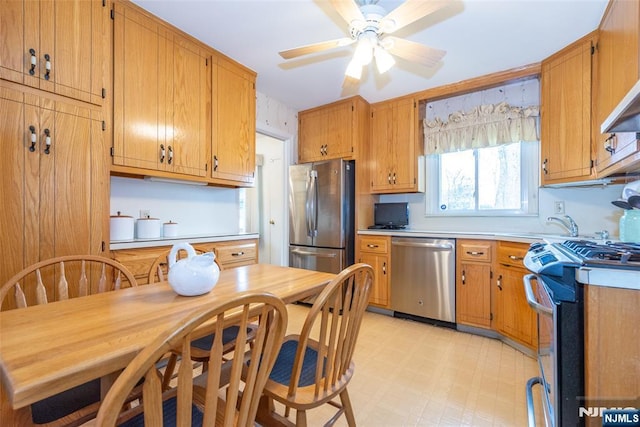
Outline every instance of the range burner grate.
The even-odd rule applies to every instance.
[[[574,241],[568,240],[561,244],[566,249],[580,258],[588,264],[590,260],[600,264],[610,262],[611,265],[633,263],[640,263],[640,243],[634,243],[612,242],[604,244],[581,240]]]

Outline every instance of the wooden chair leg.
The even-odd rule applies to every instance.
[[[302,410],[298,409],[296,411],[296,427],[307,427],[307,423],[306,410]]]
[[[177,355],[172,352],[167,363],[163,377],[162,386],[162,390],[168,390],[175,368],[177,361]]]
[[[340,398],[347,422],[350,427],[355,427],[356,425],[355,418],[353,410],[348,393],[346,388],[340,393]]]

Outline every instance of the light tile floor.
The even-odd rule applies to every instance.
[[[536,361],[500,341],[444,328],[374,313],[366,312],[354,357],[356,366],[354,376],[348,387],[358,425],[367,427],[424,426],[527,426],[525,391],[526,380],[538,374]],[[292,333],[300,330],[308,309],[305,305],[290,305],[288,331]],[[334,408],[328,405],[308,412],[309,426],[320,426],[333,415]],[[340,426],[348,425],[342,416],[335,425]],[[295,420],[295,410],[289,418]]]

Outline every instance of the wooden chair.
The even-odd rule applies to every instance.
[[[119,289],[123,286],[137,286],[134,276],[121,264],[111,259],[99,256],[85,255],[71,255],[52,258],[29,266],[15,275],[0,288],[0,304],[3,310],[22,308],[32,305],[36,305]],[[96,379],[32,404],[30,408],[32,422],[37,425],[56,426],[67,426],[78,425],[95,416],[100,403],[100,380]]]
[[[340,409],[326,424],[331,426],[344,412],[349,426],[355,426],[355,418],[347,390],[347,386],[354,372],[354,365],[352,358],[362,319],[369,300],[374,274],[372,268],[368,265],[360,263],[351,266],[342,271],[321,293],[316,299],[309,312],[299,335],[291,335],[286,337],[264,390],[266,398],[261,407],[261,411],[271,417],[278,417],[282,423],[292,425],[286,418],[290,408],[296,409],[296,426],[307,426],[306,411],[327,403]],[[279,417],[274,411],[273,398],[286,406],[285,417]],[[314,326],[319,327],[317,339],[312,339],[310,335]],[[341,404],[333,401],[336,396],[340,397]]]
[[[201,362],[203,371],[207,370],[208,366],[209,350],[213,342],[214,336],[211,334],[193,341],[191,351],[191,360],[195,362]],[[165,274],[168,274],[168,258],[170,249],[160,254],[154,261],[150,268],[148,277],[149,283],[166,280]],[[231,352],[235,349],[239,330],[237,324],[224,329],[223,334],[224,354]],[[168,360],[164,374],[163,385],[163,389],[168,389],[178,360],[179,352],[173,351]],[[255,338],[255,328],[250,323],[247,327],[246,342],[249,342]],[[196,246],[194,248],[197,254],[206,253],[205,249]],[[215,261],[221,272],[223,268],[216,257]],[[180,259],[180,255],[185,251],[178,251],[178,259]]]
[[[150,344],[140,352],[117,379],[105,397],[94,424],[103,427],[122,425],[139,425],[160,426],[164,423],[183,426],[200,425],[248,426],[253,425],[261,392],[281,346],[287,323],[287,308],[280,299],[270,294],[243,294],[230,301],[203,308],[186,316],[160,335]],[[187,359],[190,355],[191,343],[198,327],[215,319],[214,341],[210,351],[210,369],[199,377],[193,378],[191,368],[183,363],[179,370],[177,387],[163,392],[160,374],[156,367],[156,361],[168,351],[177,347]],[[236,350],[230,360],[223,359],[224,345],[222,341],[223,329],[231,322],[239,324],[239,339],[243,340],[246,327],[257,315],[257,336],[248,354]],[[141,405],[123,413],[118,413],[125,401],[141,378],[144,378]]]

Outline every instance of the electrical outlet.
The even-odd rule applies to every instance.
[[[141,209],[140,212],[140,218],[149,218],[150,216],[150,210]]]
[[[564,201],[555,201],[554,209],[554,213],[557,214],[564,214],[565,212],[565,208]]]

